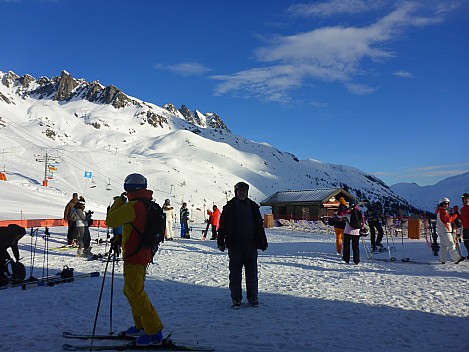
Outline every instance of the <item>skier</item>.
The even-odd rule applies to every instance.
[[[78,193],[73,193],[72,198],[67,204],[64,210],[64,220],[68,221],[68,226],[67,239],[68,245],[72,245],[76,237],[76,219],[74,216],[74,206],[77,204],[78,200]]]
[[[340,203],[337,211],[335,214],[333,222],[334,230],[334,231],[336,235],[336,249],[337,255],[343,255],[343,247],[344,231],[346,223],[344,218],[338,216],[338,213],[344,213],[344,212],[347,208],[347,203],[343,196],[338,199]]]
[[[230,200],[223,208],[220,220],[217,243],[219,250],[223,252],[228,248],[229,262],[229,286],[234,309],[239,309],[242,301],[242,291],[241,287],[242,279],[242,270],[244,265],[245,274],[247,297],[250,304],[255,307],[258,306],[258,270],[257,266],[258,248],[263,251],[267,249],[268,245],[263,223],[258,204],[248,198],[249,185],[244,182],[238,182],[234,187],[234,191],[235,197]]]
[[[127,193],[128,203],[125,195],[116,196],[106,218],[107,225],[114,228],[123,225],[122,247],[124,264],[124,287],[123,291],[130,305],[134,322],[132,326],[125,331],[125,335],[134,336],[139,336],[136,340],[136,346],[146,346],[162,342],[162,333],[163,325],[158,314],[144,289],[144,282],[147,265],[152,261],[152,248],[140,247],[140,236],[138,232],[143,233],[146,220],[146,209],[144,203],[137,199],[152,199],[153,191],[147,189],[147,180],[143,175],[134,173],[127,176],[124,182],[124,188]]]
[[[464,245],[468,253],[468,260],[469,258],[469,193],[464,193],[462,196],[463,205],[460,211],[460,217],[462,225],[463,231],[463,239]]]
[[[449,206],[450,200],[444,197],[439,200],[439,205],[436,210],[437,218],[437,233],[440,240],[440,251],[439,255],[441,264],[445,264],[448,250],[454,263],[457,264],[466,258],[460,256],[456,249],[453,237],[451,223],[457,218],[458,214],[449,215],[447,210]]]
[[[210,239],[211,240],[216,240],[217,238],[217,231],[219,224],[220,211],[219,210],[216,205],[213,205],[213,211],[207,210],[207,214],[209,215],[209,222],[211,226],[212,231],[212,235]],[[208,234],[204,234],[204,238],[206,235]]]
[[[10,247],[17,262],[20,260],[18,245],[19,240],[26,234],[25,228],[15,224],[11,224],[6,227],[0,227],[0,275],[3,277],[6,269],[5,264],[7,260],[12,259],[7,250]]]
[[[164,205],[163,205],[162,209],[166,216],[166,226],[165,239],[168,240],[173,240],[173,227],[174,209],[171,205],[169,199],[165,199]]]
[[[367,221],[368,225],[370,228],[370,237],[372,249],[374,251],[382,251],[383,249],[382,241],[384,233],[381,223],[383,212],[383,210],[380,202],[375,202],[373,201],[368,209],[365,214]],[[378,235],[376,238],[376,229],[378,231]]]
[[[180,209],[180,213],[181,233],[181,237],[189,239],[190,238],[189,229],[189,225],[188,225],[190,213],[187,207],[187,203],[183,202],[182,206]]]
[[[359,264],[360,260],[359,242],[360,236],[360,228],[355,228],[351,226],[351,216],[357,216],[362,223],[362,214],[355,202],[351,201],[348,209],[337,214],[342,217],[347,217],[347,219],[344,231],[344,238],[343,255],[342,260],[348,264],[350,260],[350,243],[352,244],[353,262],[357,265]],[[363,226],[363,223],[360,224]]]
[[[78,233],[78,242],[77,257],[83,257],[90,258],[94,255],[91,252],[90,244],[91,238],[89,228],[89,222],[91,218],[91,212],[85,213],[85,199],[80,196],[79,200],[75,206],[76,214],[76,229]]]

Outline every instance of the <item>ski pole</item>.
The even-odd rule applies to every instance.
[[[48,227],[46,227],[45,230],[45,239],[46,261],[46,276],[49,276],[48,272],[49,262],[48,264],[49,254],[49,241],[50,235]]]
[[[42,272],[42,277],[43,277],[47,276],[45,274],[45,269],[46,253],[45,249],[46,245],[46,236],[45,233],[42,237],[45,242],[44,243],[43,255]]]
[[[365,241],[362,236],[361,240],[367,257],[367,260],[372,260],[374,259],[371,251],[367,246]]]
[[[33,273],[34,267],[35,257],[37,245],[37,233],[38,229],[34,230],[32,227],[30,233],[31,237],[30,246],[31,247],[30,258],[31,265],[30,266],[30,276],[28,280],[32,281],[37,279],[33,277]],[[36,239],[33,250],[33,239],[35,233],[36,235]]]
[[[106,275],[109,263],[110,260],[112,256],[111,256],[113,248],[113,246],[111,246],[111,248],[108,254],[108,259],[105,266],[102,283],[100,290],[100,294],[99,296],[97,308],[95,316],[92,334],[92,337],[90,345],[90,351],[92,351],[96,328],[99,311],[104,287]]]
[[[111,283],[111,287],[110,296],[111,294],[110,301],[110,329],[109,334],[112,335],[113,335],[113,328],[112,324],[113,318],[112,320],[113,314],[113,298],[114,284],[115,270],[116,254],[116,250],[113,250],[113,257],[112,270]]]
[[[395,261],[397,259],[393,257],[392,258],[391,251],[389,244],[389,238],[387,230],[387,226],[385,224],[385,233],[387,244],[387,246],[389,258],[391,261]]]

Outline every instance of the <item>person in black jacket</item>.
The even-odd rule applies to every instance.
[[[5,264],[7,260],[12,259],[7,250],[10,247],[17,262],[20,258],[18,246],[18,242],[26,233],[25,228],[15,224],[11,224],[6,227],[0,227],[0,274],[3,274],[5,271]]]
[[[267,238],[264,230],[262,217],[257,203],[248,198],[249,185],[244,182],[238,182],[234,187],[235,197],[230,200],[223,208],[220,220],[218,233],[217,244],[220,251],[224,251],[227,247],[229,258],[229,285],[233,306],[236,310],[240,307],[242,299],[242,291],[241,287],[242,279],[242,270],[244,265],[245,270],[246,290],[247,299],[252,306],[258,306],[258,272],[257,265],[258,249],[265,250],[268,248]]]
[[[366,212],[365,215],[368,224],[370,228],[371,237],[370,237],[372,249],[374,251],[382,251],[383,249],[382,241],[384,234],[383,229],[381,225],[381,221],[385,222],[384,221],[383,216],[383,210],[382,206],[380,202],[375,202],[373,201]],[[376,229],[378,234],[376,239]]]

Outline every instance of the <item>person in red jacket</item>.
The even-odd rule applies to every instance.
[[[458,216],[458,214],[449,215],[448,211],[450,200],[445,197],[439,200],[439,205],[436,210],[437,218],[437,233],[440,240],[440,261],[443,265],[446,261],[448,251],[451,257],[455,264],[457,264],[466,258],[460,256],[456,248],[452,232],[452,228],[451,224]]]
[[[209,215],[209,222],[211,226],[212,232],[212,236],[209,240],[217,240],[217,232],[219,224],[220,212],[216,205],[213,205],[213,211],[207,210],[207,214]]]
[[[463,193],[462,198],[463,206],[460,211],[460,218],[463,230],[463,241],[469,256],[469,193]]]
[[[153,191],[147,189],[147,180],[142,174],[129,174],[124,181],[124,187],[127,197],[123,194],[114,198],[114,202],[110,208],[106,218],[106,225],[113,228],[123,225],[122,242],[122,249],[124,264],[124,286],[123,291],[129,303],[135,324],[125,331],[125,335],[138,336],[135,342],[137,346],[144,346],[161,343],[162,339],[162,333],[163,325],[144,288],[144,283],[147,265],[152,261],[152,249],[140,245],[140,236],[138,232],[143,233],[146,222],[147,212],[145,204],[140,199],[152,200]]]

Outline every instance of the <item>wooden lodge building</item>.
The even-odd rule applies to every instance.
[[[272,207],[272,212],[274,219],[301,220],[316,221],[325,216],[332,216],[339,206],[339,201],[340,197],[344,197],[347,202],[356,198],[342,188],[321,188],[323,189],[301,190],[279,191],[259,203],[262,206],[268,206]]]

